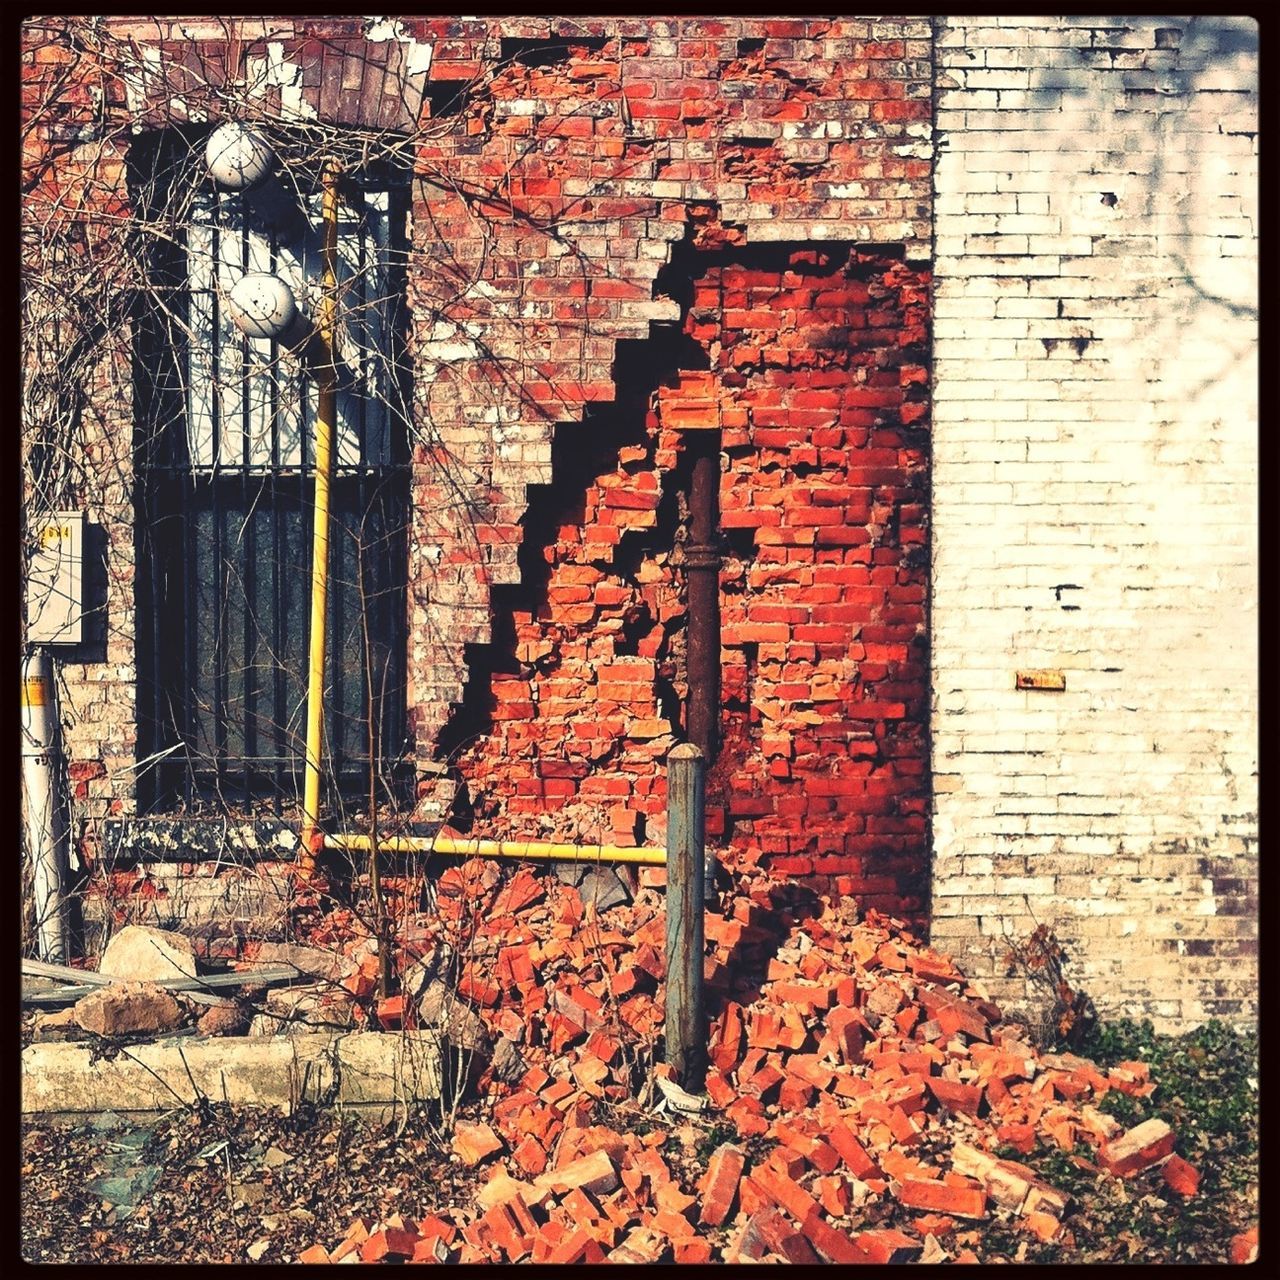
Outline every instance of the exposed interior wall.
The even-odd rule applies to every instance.
[[[418,149],[422,182],[415,207],[414,307],[421,420],[433,442],[418,454],[410,699],[419,744],[434,743],[467,681],[466,647],[490,643],[490,590],[516,584],[530,487],[552,484],[552,439],[594,405],[607,415],[617,395],[618,343],[647,341],[654,326],[681,324],[682,306],[661,274],[676,247],[839,242],[903,245],[914,260],[928,255],[932,51],[929,22],[919,19],[623,19],[405,20],[421,39],[433,41],[430,111],[457,123]]]
[[[1073,953],[1067,970],[1103,1009],[1148,1015],[1169,1026],[1249,1013],[1256,1006],[1257,890],[1257,28],[1250,20],[1203,17],[945,19],[938,31],[932,638],[934,819],[933,938],[1010,999],[1026,989],[1003,976],[1004,933],[1025,936],[1037,920],[1052,927]],[[1063,671],[1066,691],[1015,691],[1016,670]]]
[[[719,501],[726,551],[721,577],[723,744],[708,782],[709,827],[729,856],[856,893],[862,902],[917,916],[923,912],[927,861],[926,631],[927,339],[928,275],[890,252],[782,247],[682,253],[679,264],[692,278],[671,288],[688,299],[683,338],[628,347],[616,403],[558,431],[552,485],[535,496],[525,521],[521,586],[494,590],[498,622],[492,643],[473,650],[470,692],[448,738],[481,827],[630,843],[663,838],[665,788],[661,759],[682,734],[688,675],[685,661],[688,438],[699,432],[720,432]]]

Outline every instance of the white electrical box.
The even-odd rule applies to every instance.
[[[27,595],[27,643],[74,645],[82,642],[83,604],[83,539],[84,517],[82,512],[59,512],[44,517],[34,530],[34,548],[28,568]]]

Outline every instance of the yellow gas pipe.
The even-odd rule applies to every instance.
[[[318,394],[315,433],[315,486],[304,791],[299,869],[305,876],[313,870],[319,846],[320,769],[323,729],[323,710],[328,572],[330,489],[332,469],[332,442],[336,413],[336,383],[334,351],[337,231],[337,167],[327,162],[322,176],[323,264],[323,290],[317,314],[318,335],[323,354],[316,372]]]
[[[529,840],[513,840],[501,841],[438,836],[434,837],[378,837],[378,850],[392,853],[439,853],[459,856],[522,859],[545,859],[597,863],[625,863],[666,866],[667,856],[665,848],[606,846],[588,846]],[[323,838],[325,849],[353,852],[368,852],[371,847],[370,837],[363,835],[328,835]]]

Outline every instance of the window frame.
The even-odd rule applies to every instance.
[[[278,817],[301,797],[314,474],[311,433],[316,399],[314,379],[307,378],[299,458],[281,462],[275,411],[270,462],[252,458],[246,433],[239,466],[224,461],[220,448],[208,459],[191,460],[191,259],[178,183],[202,182],[219,218],[227,205],[199,166],[205,131],[181,129],[134,141],[130,167],[152,202],[139,210],[152,233],[151,288],[142,297],[135,329],[135,505],[139,811],[272,808]],[[369,633],[385,677],[378,701],[378,775],[382,799],[405,799],[412,779],[407,733],[409,454],[407,332],[408,175],[385,168],[345,180],[387,194],[385,350],[385,456],[370,463],[363,458],[367,399],[346,388],[348,410],[360,404],[358,464],[347,453],[336,459],[331,489],[330,573],[323,775],[330,805],[369,797],[367,669],[354,594],[372,583]],[[377,506],[384,524],[378,545],[344,580],[350,524]],[[237,723],[228,689],[232,663],[225,633],[242,627],[242,719]],[[243,514],[235,557],[241,567],[242,607],[236,618],[222,520],[233,521]],[[211,671],[201,667],[211,644],[199,631],[209,623],[197,590],[208,576],[214,591]],[[265,661],[259,656],[261,633],[255,609],[263,596],[262,574],[269,575],[269,644]],[[259,666],[267,671],[269,720],[264,720],[249,692]],[[212,572],[201,560],[196,527],[203,514],[212,521]],[[210,690],[212,733],[201,742],[193,703]],[[282,521],[293,521],[290,562],[282,550]],[[259,544],[267,528],[272,542],[267,556]],[[360,713],[355,715],[351,682],[358,685]],[[221,341],[216,304],[214,341]]]

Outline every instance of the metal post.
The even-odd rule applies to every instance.
[[[337,232],[337,169],[328,163],[323,174],[322,216],[324,229],[323,252],[323,295],[319,306],[318,331],[324,354],[316,371],[318,390],[315,436],[315,487],[304,792],[299,867],[305,875],[313,868],[318,845],[324,681],[326,650],[327,599],[329,546],[329,494],[332,471],[332,441],[336,416],[336,381],[333,346],[334,342]]]
[[[704,786],[705,761],[702,752],[691,742],[674,747],[668,758],[667,901],[665,1039],[666,1062],[673,1067],[683,1088],[695,1094],[704,1090],[707,1060],[707,1028],[703,988],[704,940],[704,855],[705,833]]]
[[[720,469],[720,431],[700,430],[687,433],[688,446],[694,453],[690,495],[689,541],[685,551],[685,565],[688,578],[688,694],[686,726],[689,741],[698,746],[707,762],[713,759],[717,748],[720,705],[720,660],[719,575],[721,564],[717,536]]]
[[[69,831],[65,809],[57,790],[58,764],[61,756],[51,657],[44,650],[36,650],[24,660],[22,672],[22,755],[27,845],[33,872],[33,894],[39,953],[43,960],[59,964],[66,962],[68,949],[67,904],[62,892],[69,863]]]

